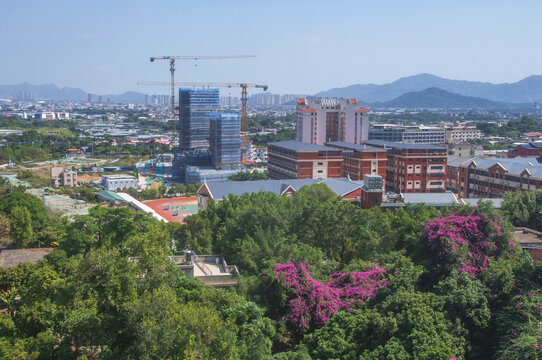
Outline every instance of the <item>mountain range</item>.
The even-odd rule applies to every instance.
[[[336,88],[320,92],[314,96],[327,97],[357,98],[369,103],[378,102],[386,102],[394,99],[408,92],[418,92],[430,88],[438,88],[453,93],[466,96],[483,98],[497,102],[514,103],[530,103],[542,101],[542,75],[533,75],[514,83],[492,84],[493,83],[458,80],[452,80],[443,78],[429,74],[420,74],[401,78],[391,83],[376,85],[378,84],[353,85],[340,88]]]
[[[318,92],[315,96],[326,97],[360,98],[360,102],[375,108],[387,107],[404,108],[470,108],[493,109],[531,109],[534,102],[542,102],[542,75],[533,75],[514,83],[492,84],[493,83],[446,79],[430,74],[420,74],[401,78],[391,83],[379,85],[375,84],[355,85]],[[60,88],[53,84],[35,85],[26,83],[15,85],[0,85],[0,98],[14,98],[28,96],[37,100],[70,101],[87,101],[87,93],[81,89],[68,87]],[[136,92],[126,92],[119,95],[101,95],[104,103],[109,99],[114,103],[144,103],[144,94]],[[97,101],[99,95],[92,94],[93,102]]]
[[[382,108],[412,108],[435,109],[473,109],[496,110],[514,109],[517,110],[531,110],[534,106],[530,103],[509,103],[492,101],[484,98],[460,95],[435,87],[431,87],[421,91],[405,93],[392,100],[385,102],[380,102],[366,103],[371,109]]]
[[[15,98],[29,96],[33,99],[38,100],[67,101],[87,101],[88,93],[79,88],[74,88],[68,87],[60,88],[54,84],[34,85],[26,83],[13,85],[0,85],[0,98]],[[109,99],[113,103],[144,103],[144,94],[136,92],[125,92],[118,95],[102,95],[92,94],[93,103],[97,101],[99,96],[101,96],[104,103]]]

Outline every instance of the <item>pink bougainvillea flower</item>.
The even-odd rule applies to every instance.
[[[304,264],[295,265],[289,262],[285,264],[277,264],[275,268],[275,274],[287,288],[293,289],[295,296],[288,303],[288,312],[284,319],[296,326],[299,330],[304,331],[314,328],[320,327],[328,321],[332,315],[338,311],[355,309],[365,303],[367,299],[375,296],[377,290],[388,284],[386,270],[376,266],[364,272],[340,273],[333,273],[326,284],[316,280]]]

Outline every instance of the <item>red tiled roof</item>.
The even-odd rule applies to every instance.
[[[355,98],[351,99],[350,100],[350,104],[357,104],[357,99],[353,99]]]
[[[369,112],[369,111],[368,109],[364,107],[360,107],[357,111],[358,112]]]
[[[298,111],[309,112],[315,112],[316,110],[310,107],[306,107],[308,108],[301,109]]]
[[[298,98],[297,101],[298,105],[305,105],[305,99],[303,98]]]

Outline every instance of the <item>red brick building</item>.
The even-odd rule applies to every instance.
[[[457,193],[460,197],[467,198],[499,198],[503,196],[506,191],[513,191],[520,190],[533,191],[538,189],[542,189],[542,159],[525,157],[492,159],[480,158],[472,158],[472,159],[449,156],[449,161],[447,165],[447,188]]]
[[[365,144],[376,147],[387,148],[386,179],[386,189],[391,191],[403,193],[422,193],[431,192],[438,193],[445,192],[446,188],[446,180],[447,148],[428,144],[418,144],[396,143],[377,140],[369,140],[364,142]]]
[[[385,183],[386,176],[387,152],[388,148],[381,148],[363,144],[363,145],[337,141],[324,143],[326,146],[341,149],[343,154],[343,177],[348,177],[353,180],[363,180],[365,175],[380,175]]]
[[[508,150],[508,158],[523,157],[531,157],[542,156],[542,142],[531,142],[527,144],[521,144],[514,147]]]
[[[292,140],[270,143],[268,147],[268,176],[272,179],[303,179],[338,178],[342,177],[343,163],[342,151],[339,149],[301,142]]]

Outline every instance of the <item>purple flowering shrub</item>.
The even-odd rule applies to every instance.
[[[367,299],[375,296],[376,290],[387,285],[388,281],[386,270],[376,266],[364,272],[335,273],[330,276],[327,283],[320,282],[313,277],[305,264],[296,265],[289,262],[285,264],[277,264],[275,270],[275,276],[289,289],[293,291],[295,295],[288,303],[288,311],[283,319],[290,323],[300,332],[305,332],[320,327],[326,323],[332,315],[341,310],[349,310],[357,308],[364,304]]]
[[[423,244],[440,263],[452,263],[461,272],[467,272],[476,275],[487,269],[494,256],[505,253],[513,253],[517,248],[513,241],[508,241],[503,235],[503,231],[499,222],[502,218],[494,219],[472,213],[468,215],[460,215],[453,213],[445,217],[431,220],[426,223],[422,239]]]

